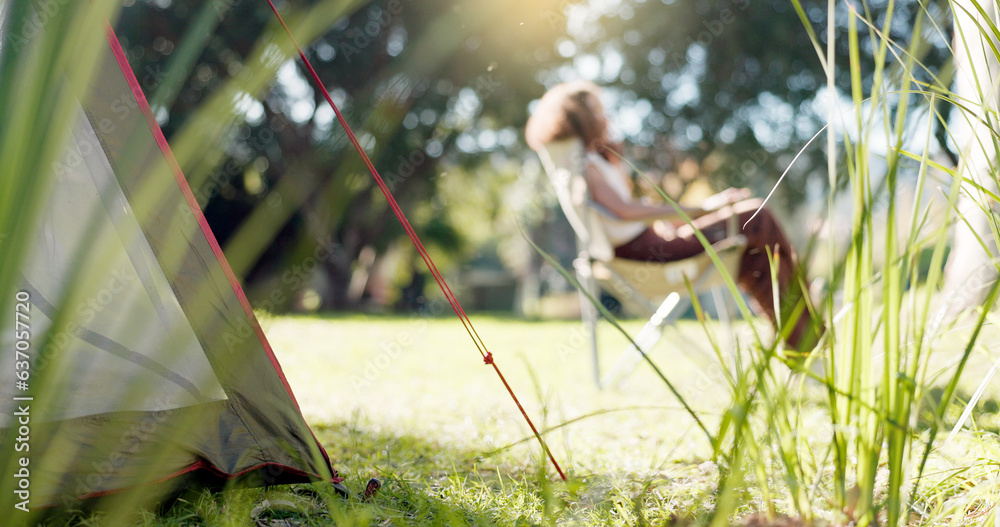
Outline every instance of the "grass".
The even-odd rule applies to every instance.
[[[479,331],[531,415],[549,431],[545,437],[571,478],[564,485],[540,456],[540,450],[493,373],[463,339],[457,321],[446,318],[340,316],[267,318],[263,323],[305,415],[350,489],[360,493],[369,477],[379,477],[385,486],[374,501],[343,500],[322,484],[189,495],[163,515],[145,512],[138,525],[539,525],[544,524],[685,525],[683,518],[706,522],[714,510],[721,470],[711,461],[712,449],[691,418],[644,364],[620,391],[599,390],[592,384],[586,340],[575,337],[582,327],[578,321],[534,322],[508,318],[473,316]],[[918,505],[925,513],[915,525],[968,524],[991,518],[996,491],[993,465],[981,461],[995,458],[1000,442],[993,431],[1000,420],[1000,391],[986,389],[973,431],[933,452]],[[681,321],[678,329],[669,330],[652,356],[712,429],[731,398],[698,323]],[[766,465],[768,487],[758,485],[754,474],[733,491],[730,525],[746,524],[772,508],[776,520],[797,512],[782,482],[783,467]],[[797,433],[816,456],[829,455],[831,432],[821,383],[787,384],[801,421]],[[821,469],[806,494],[819,525],[843,520],[834,504],[833,470]],[[599,335],[606,367],[625,341],[605,324]],[[993,359],[981,349],[969,360],[972,371],[986,371]],[[885,497],[887,480],[883,461],[876,483],[876,498]],[[971,377],[958,386],[961,400],[974,391],[979,379]],[[951,406],[945,420],[953,423],[963,407]],[[735,330],[741,340],[750,339],[745,323]],[[942,353],[937,362],[947,364],[956,353]],[[993,341],[997,331],[989,327],[984,342]],[[922,421],[915,430],[926,433],[928,422]],[[624,324],[630,332],[639,329],[634,321]],[[100,526],[100,515],[87,520]],[[756,434],[766,435],[757,421]]]
[[[364,423],[417,435],[456,445],[474,438],[479,450],[492,450],[530,436],[528,429],[491,368],[487,368],[463,339],[456,320],[352,319],[330,321],[319,319],[276,319],[270,329],[275,349],[296,349],[295,353],[278,352],[293,386],[301,387],[300,404],[309,422]],[[548,438],[558,459],[575,465],[575,473],[604,472],[623,465],[637,470],[632,454],[623,458],[622,445],[638,448],[649,455],[646,465],[654,466],[665,453],[657,451],[657,445],[672,444],[696,431],[691,420],[647,368],[640,368],[622,392],[599,391],[591,380],[589,353],[580,322],[529,322],[501,318],[480,320],[476,328],[492,350],[501,369],[538,424],[544,428],[598,411],[633,408],[583,420]],[[693,352],[692,358],[678,357],[671,365],[674,376],[703,380],[688,387],[697,411],[709,415],[726,401],[711,389],[714,384],[704,371],[708,350],[697,343],[696,327],[689,327],[688,340],[680,344]],[[673,457],[703,461],[712,453],[703,441],[688,441]],[[529,441],[504,453],[536,465],[537,443]],[[604,350],[623,348],[623,341],[608,329],[602,333]],[[343,398],[353,402],[341,408],[331,404],[330,386],[340,386]],[[411,341],[391,362],[383,361],[391,344],[407,339]],[[329,348],[304,347],[296,339],[306,335],[331,344]],[[606,425],[614,429],[629,428],[636,434],[622,444]],[[330,369],[310,370],[308,364],[329,362]],[[608,352],[603,357],[606,368],[614,358]],[[573,432],[587,430],[582,438]]]

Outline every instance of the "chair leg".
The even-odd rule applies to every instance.
[[[595,299],[599,298],[599,292],[589,262],[579,260],[574,263],[579,281],[584,288],[579,292],[581,315],[582,321],[588,331],[590,339],[590,347],[595,383],[601,389],[601,380],[596,328],[598,317],[598,311],[587,296],[588,293]]]
[[[734,362],[733,366],[735,369],[736,339],[735,332],[732,323],[733,314],[731,302],[727,300],[724,288],[720,286],[712,288],[711,292],[716,309],[717,315],[724,328],[728,346],[732,351]]]
[[[685,307],[678,308],[682,298],[676,293],[672,293],[664,301],[634,339],[635,344],[630,344],[607,373],[600,381],[605,386],[614,386],[619,387],[626,377],[631,374],[642,360],[644,354],[648,354],[659,341],[662,336],[662,327],[674,320]]]

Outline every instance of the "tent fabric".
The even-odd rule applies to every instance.
[[[0,414],[0,444],[11,444],[17,428],[14,397],[31,395],[32,507],[53,505],[155,483],[219,485],[235,478],[262,485],[322,480],[340,482],[326,454],[303,419],[290,388],[254,314],[209,227],[160,130],[114,34],[108,29],[108,51],[89,95],[77,107],[78,119],[64,158],[55,167],[55,183],[23,274],[23,291],[30,295],[32,335],[49,337],[33,343],[30,388],[20,392],[13,382],[0,385],[5,408]],[[15,363],[12,335],[0,336],[0,361]]]

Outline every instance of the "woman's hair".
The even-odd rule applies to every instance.
[[[606,121],[603,115],[595,115],[587,101],[592,97],[599,102],[601,89],[592,82],[582,80],[558,84],[546,92],[538,103],[526,126],[525,134],[528,145],[536,151],[542,149],[545,144],[562,139],[578,137],[583,141],[586,149],[602,153],[610,146],[607,141]]]

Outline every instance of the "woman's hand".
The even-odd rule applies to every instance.
[[[749,190],[745,188],[729,188],[708,198],[702,202],[701,207],[707,211],[713,211],[724,207],[750,198],[751,194]]]

